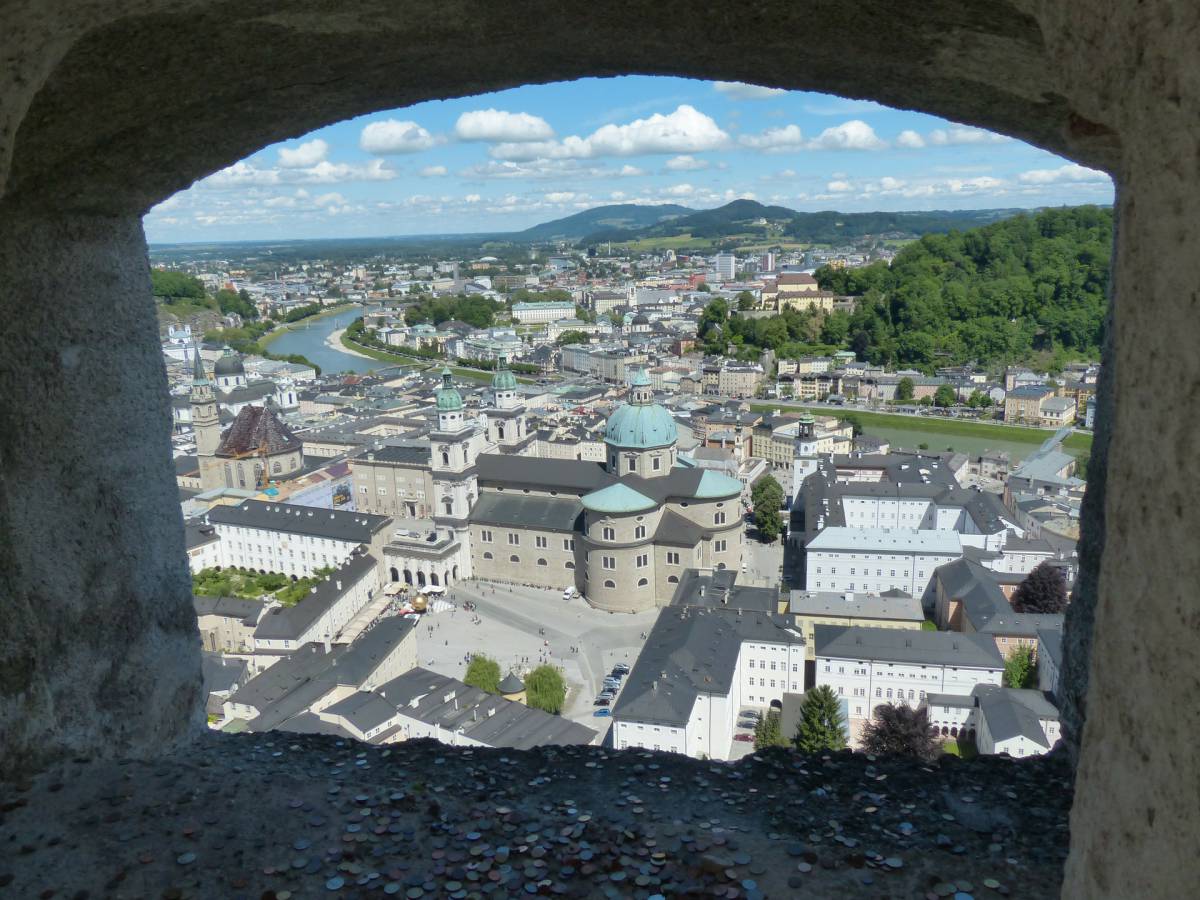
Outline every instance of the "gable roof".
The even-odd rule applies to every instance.
[[[992,638],[986,635],[852,626],[837,626],[817,624],[814,628],[814,644],[816,657],[861,660],[877,660],[932,665],[944,665],[1002,670],[1005,664]]]
[[[246,406],[239,411],[233,423],[225,433],[216,451],[217,457],[236,458],[256,454],[264,450],[269,456],[301,450],[302,442],[283,424],[272,410],[257,406]]]

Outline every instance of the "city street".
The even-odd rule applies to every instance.
[[[657,616],[657,610],[636,614],[614,614],[590,608],[579,596],[565,602],[561,591],[474,581],[456,584],[446,596],[460,607],[451,611],[426,614],[418,625],[418,664],[455,679],[465,676],[469,654],[483,653],[497,660],[504,674],[513,669],[520,675],[544,661],[560,667],[569,686],[564,716],[605,733],[611,720],[593,717],[593,702],[604,676],[618,661],[633,665],[643,643],[642,634],[649,631]],[[470,613],[460,608],[465,600],[477,604]]]

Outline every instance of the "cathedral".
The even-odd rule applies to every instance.
[[[686,568],[738,569],[743,547],[739,481],[717,472],[696,468],[687,456],[678,452],[676,423],[668,411],[654,401],[648,375],[642,370],[632,380],[628,400],[611,414],[605,430],[605,462],[537,458],[527,452],[532,445],[514,377],[501,360],[492,382],[493,403],[476,418],[466,418],[462,398],[446,368],[435,397],[437,424],[431,434],[428,461],[414,458],[413,448],[385,448],[352,461],[358,509],[374,512],[385,492],[402,483],[432,511],[429,518],[400,527],[384,550],[384,566],[391,580],[416,585],[446,585],[468,576],[559,589],[575,587],[593,607],[631,613],[668,604]]]
[[[241,362],[229,352],[215,363],[213,380],[207,377],[197,348],[193,358],[193,374],[190,401],[192,426],[195,437],[202,491],[224,488],[260,490],[270,481],[287,478],[303,468],[302,442],[279,419],[272,396],[267,394],[264,406],[242,404],[229,428],[222,434],[220,423],[218,385],[232,390],[241,387],[245,379]]]

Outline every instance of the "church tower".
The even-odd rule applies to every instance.
[[[447,367],[442,370],[442,386],[436,391],[437,427],[430,434],[432,479],[434,486],[434,522],[440,526],[451,528],[466,541],[468,516],[478,494],[476,462],[481,446],[474,422],[468,422],[465,417],[462,396],[454,386],[451,374]]]
[[[192,423],[202,487],[205,491],[226,486],[219,462],[215,456],[221,438],[219,415],[212,382],[207,378],[198,347],[194,345],[193,373],[190,399],[191,403]]]
[[[501,453],[519,453],[522,447],[529,443],[525,415],[526,409],[520,397],[515,376],[508,368],[506,357],[500,356],[491,384],[494,399],[492,407],[486,410],[488,422],[488,439]]]
[[[793,480],[794,490],[798,491],[804,479],[817,470],[818,456],[818,437],[816,433],[816,425],[814,416],[804,411],[799,417],[797,424],[797,435],[794,443],[793,460]]]

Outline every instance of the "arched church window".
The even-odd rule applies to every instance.
[[[441,452],[442,465],[449,465],[450,462],[449,457],[449,453],[445,451]]]

